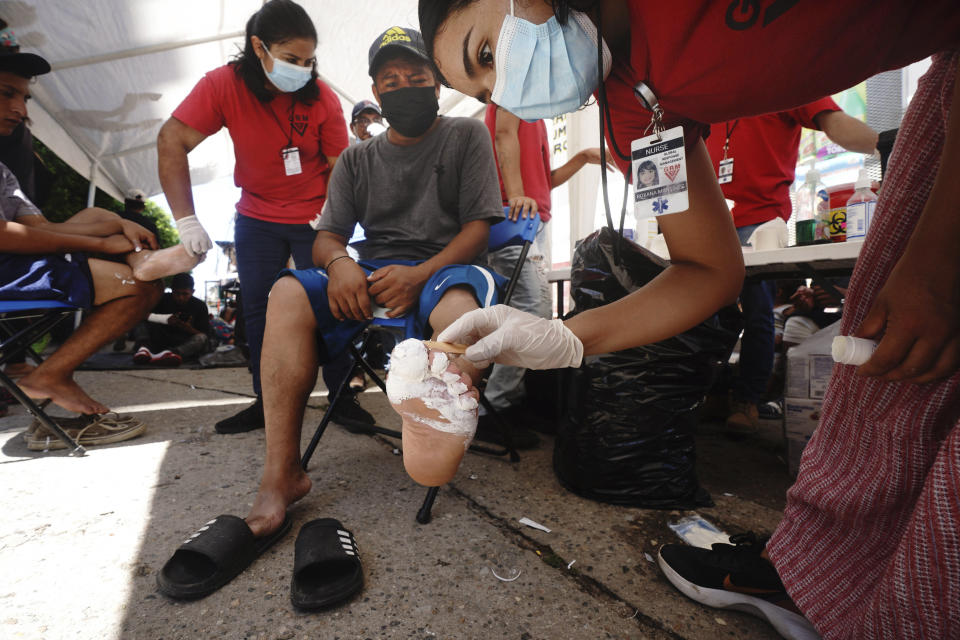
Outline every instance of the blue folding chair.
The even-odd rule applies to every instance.
[[[0,362],[0,366],[23,353],[40,365],[42,358],[30,346],[50,330],[63,319],[72,316],[80,308],[58,301],[42,300],[0,301]],[[81,456],[85,454],[85,449],[48,416],[43,408],[50,401],[45,401],[39,405],[27,396],[12,379],[0,370],[0,384],[42,424],[66,444],[70,455]],[[13,321],[20,323],[27,321],[27,326],[17,329],[9,327]]]
[[[535,240],[540,224],[539,217],[512,221],[508,218],[491,226],[488,247],[492,252],[508,246],[522,246],[521,253],[503,290],[501,303],[508,304],[511,298],[531,245]],[[386,395],[386,384],[362,355],[370,335],[369,328],[391,330],[402,335],[404,339],[411,338],[424,339],[414,329],[413,314],[398,318],[374,318],[359,346],[352,344],[349,349],[354,360]],[[479,400],[489,414],[493,415],[506,445],[502,448],[494,448],[473,444],[469,446],[470,451],[497,456],[509,456],[510,462],[519,462],[519,456],[512,445],[508,427],[481,391]],[[309,462],[332,417],[336,405],[343,396],[348,384],[348,377],[341,382],[339,389],[330,390],[329,405],[301,459],[301,467],[306,471]],[[440,487],[429,487],[423,503],[416,516],[418,523],[425,524],[430,521],[433,504]],[[379,434],[394,438],[401,438],[401,432],[376,425],[365,427],[364,433]],[[505,214],[509,215],[509,208],[505,207]]]

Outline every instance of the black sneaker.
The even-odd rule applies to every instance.
[[[345,393],[339,399],[330,420],[341,425],[348,431],[352,433],[373,433],[371,427],[375,425],[376,421],[374,417],[360,405],[356,394],[349,393]]]
[[[509,409],[498,413],[509,429],[511,443],[516,450],[535,449],[541,441],[535,432],[527,428],[518,426],[511,418],[515,412]],[[497,420],[490,413],[479,417],[475,440],[502,446],[506,445]]]
[[[230,417],[216,423],[215,428],[216,432],[223,434],[233,434],[242,433],[264,428],[264,416],[262,399],[258,397],[256,401],[250,406]]]
[[[821,638],[813,626],[799,611],[787,593],[772,563],[761,556],[767,539],[758,540],[752,532],[729,537],[732,544],[713,543],[711,550],[679,544],[665,545],[659,549],[658,563],[667,579],[686,596],[708,606],[742,611],[765,619],[787,640],[815,640]]]

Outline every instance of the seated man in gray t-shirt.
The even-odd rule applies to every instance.
[[[315,382],[318,365],[337,356],[374,316],[409,317],[422,338],[434,336],[467,311],[495,303],[497,275],[478,264],[486,250],[490,225],[504,218],[490,136],[481,120],[437,117],[439,86],[418,32],[394,27],[372,43],[369,60],[373,91],[391,128],[385,133],[345,149],[333,170],[312,253],[317,269],[283,272],[270,293],[261,368],[268,453],[259,492],[246,521],[257,537],[280,529],[288,506],[308,493],[312,482],[298,465],[301,426],[306,402]],[[413,397],[415,418],[403,404],[405,467],[414,479],[429,486],[441,485],[454,473],[465,448],[463,437],[442,438],[450,433],[423,431],[429,421],[444,421],[437,412],[423,420],[424,403]],[[466,360],[453,360],[463,375],[463,396],[471,394],[479,374]],[[357,244],[358,261],[349,257],[346,246],[357,223],[364,229],[365,240]],[[452,456],[417,458],[414,453],[429,448],[435,454],[435,447],[449,446]]]

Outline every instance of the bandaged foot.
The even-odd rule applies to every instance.
[[[129,255],[128,264],[132,268],[134,277],[138,280],[146,282],[181,273],[189,272],[201,262],[205,256],[204,254],[193,256],[189,255],[183,245],[178,245],[155,251],[145,250]]]
[[[478,395],[469,377],[461,373],[444,352],[429,350],[420,340],[410,339],[399,343],[392,352],[390,369],[387,381],[387,393],[393,408],[400,414],[402,421],[402,444],[405,469],[412,479],[422,485],[430,487],[443,485],[454,476],[476,430],[478,418]]]

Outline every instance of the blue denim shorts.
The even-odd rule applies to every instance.
[[[417,306],[402,319],[391,321],[376,318],[371,322],[403,327],[405,337],[425,338],[429,335],[429,316],[447,290],[454,286],[464,286],[472,290],[479,306],[484,307],[498,304],[501,289],[508,281],[488,268],[474,265],[449,265],[436,271],[424,286],[419,297]],[[321,363],[337,358],[369,323],[350,320],[338,321],[331,315],[327,293],[328,276],[322,268],[301,270],[282,270],[277,278],[289,275],[297,279],[305,289],[317,322],[317,329],[323,343],[320,356]],[[369,274],[382,267],[393,264],[413,266],[419,263],[406,261],[373,260],[361,261],[357,263]]]

